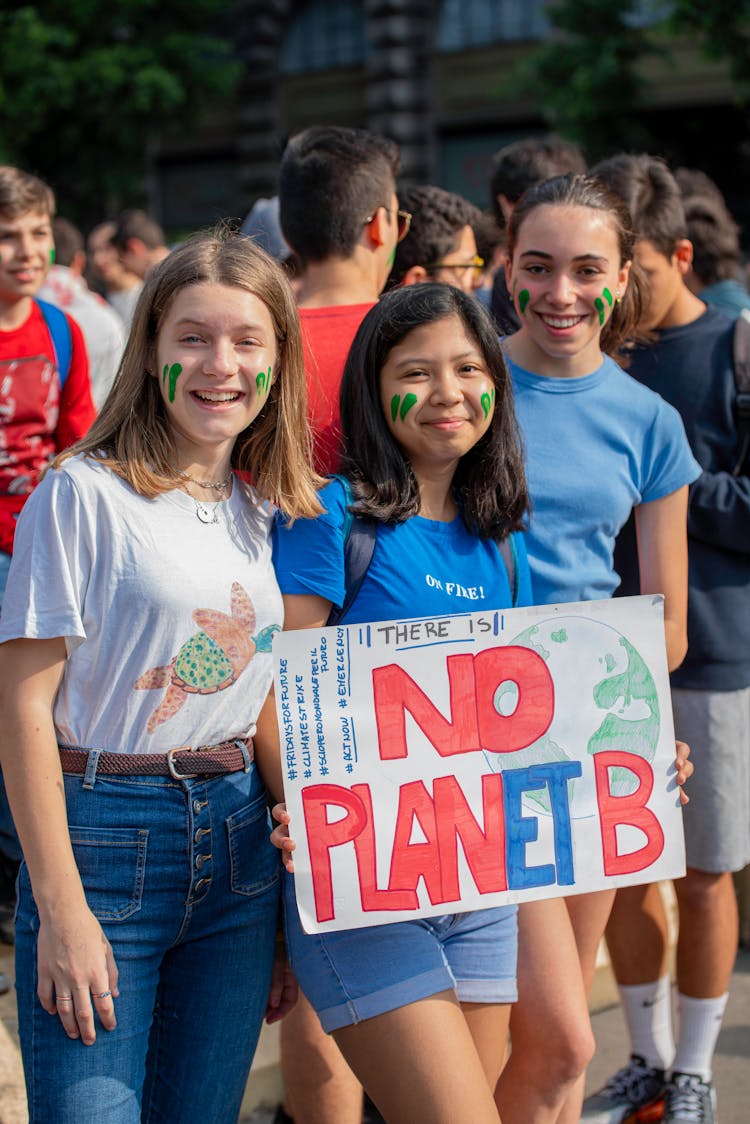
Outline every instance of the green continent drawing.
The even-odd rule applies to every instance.
[[[555,616],[534,624],[512,639],[509,643],[529,648],[545,660],[550,670],[558,699],[564,695],[567,701],[565,706],[557,705],[552,723],[545,734],[526,749],[503,755],[484,754],[493,769],[523,768],[549,761],[565,761],[606,750],[625,750],[651,761],[656,753],[660,730],[660,712],[656,685],[643,657],[624,636],[611,626],[592,618]],[[493,701],[500,714],[512,714],[517,698],[517,689],[513,683],[500,684]],[[634,790],[637,782],[628,769],[611,770],[610,782],[613,795],[623,795]],[[524,798],[545,812],[550,812],[547,790],[542,789],[537,792],[529,791]],[[582,781],[570,782],[571,797]]]
[[[649,760],[653,757],[659,734],[660,716],[656,687],[650,672],[640,654],[622,635],[619,640],[627,655],[627,667],[623,673],[609,675],[594,687],[594,697],[598,705],[609,712],[600,726],[591,736],[588,743],[588,754],[594,754],[601,750],[617,749],[635,753]],[[632,776],[627,770],[614,769],[611,775],[611,787],[613,794],[620,795],[636,787]],[[629,710],[635,704],[641,704],[638,709],[647,711],[639,720],[625,720],[611,710],[621,698],[624,710]]]

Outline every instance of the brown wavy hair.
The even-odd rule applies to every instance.
[[[307,396],[300,329],[294,299],[285,273],[273,259],[250,240],[232,230],[221,228],[193,235],[164,259],[149,277],[139,298],[129,338],[114,383],[98,417],[85,438],[56,458],[55,467],[72,455],[85,454],[96,458],[129,483],[138,494],[151,498],[179,486],[180,480],[175,471],[175,448],[167,412],[153,372],[159,331],[176,295],[186,286],[208,283],[244,289],[263,302],[271,315],[278,348],[277,373],[262,411],[236,439],[232,455],[232,467],[248,476],[262,497],[272,502],[290,518],[315,516],[321,510],[316,491],[321,482],[311,467],[311,440],[307,416]]]

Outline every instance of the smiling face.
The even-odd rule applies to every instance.
[[[158,333],[155,373],[170,422],[177,453],[177,467],[187,470],[194,465],[216,466],[217,473],[227,472],[236,437],[252,423],[267,401],[277,362],[277,343],[270,312],[261,300],[244,289],[203,282],[183,288],[176,295]]]
[[[31,211],[16,217],[6,217],[0,213],[0,301],[12,306],[23,299],[32,297],[41,286],[50,268],[54,246],[50,216],[45,213]]]
[[[616,299],[624,293],[631,263],[621,265],[619,243],[613,222],[605,212],[586,206],[544,204],[530,212],[519,229],[507,277],[522,327],[513,338],[512,356],[522,365],[540,374],[561,377],[577,377],[592,373],[602,362],[600,338],[602,328],[611,314]]]
[[[474,446],[489,428],[494,410],[495,392],[493,379],[483,353],[458,316],[453,315],[412,329],[403,340],[390,351],[381,372],[380,397],[388,428],[407,457],[417,478],[447,469],[455,470],[458,460]]]

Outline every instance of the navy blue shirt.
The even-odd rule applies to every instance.
[[[734,410],[736,397],[732,357],[733,322],[710,306],[698,319],[686,325],[661,330],[653,343],[634,349],[629,374],[661,395],[680,412],[691,448],[703,471],[690,488],[688,520],[689,558],[688,651],[684,664],[672,675],[673,686],[714,690],[736,690],[750,685],[750,478],[731,475],[738,453],[738,434]],[[633,535],[630,528],[620,536],[615,563],[623,579],[620,594],[639,592]]]

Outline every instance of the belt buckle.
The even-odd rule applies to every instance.
[[[196,772],[190,773],[181,773],[177,771],[174,759],[175,755],[181,753],[187,753],[191,752],[190,747],[176,747],[166,751],[166,760],[169,773],[175,780],[190,779],[194,778],[200,775]]]

